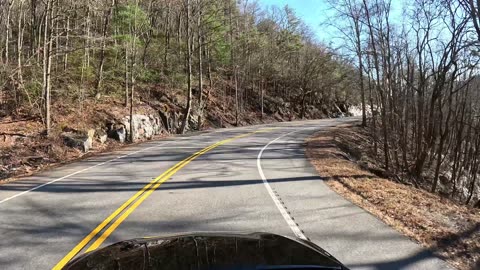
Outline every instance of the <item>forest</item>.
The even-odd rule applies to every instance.
[[[320,111],[323,116],[331,116],[333,111],[346,113],[352,105],[362,105],[362,125],[371,130],[371,149],[386,173],[401,182],[441,194],[463,204],[480,207],[479,183],[480,157],[480,101],[478,76],[480,39],[480,12],[477,2],[469,0],[416,0],[404,5],[400,15],[392,15],[392,0],[352,0],[328,1],[335,18],[318,18],[337,30],[341,39],[341,47],[328,46],[319,42],[310,28],[288,6],[263,8],[255,1],[243,0],[79,0],[5,0],[0,2],[0,117],[11,119],[33,119],[41,124],[37,136],[57,136],[62,128],[53,120],[56,106],[68,104],[81,109],[90,101],[107,104],[113,98],[122,102],[132,117],[140,101],[158,100],[161,93],[181,89],[181,124],[175,132],[179,133],[202,128],[207,118],[208,105],[213,97],[223,100],[223,111],[231,111],[235,118],[233,125],[237,125],[253,111],[260,118],[269,113],[264,110],[265,100],[273,98],[284,107],[290,119],[312,117],[311,110]],[[195,126],[191,125],[193,114],[197,117]]]
[[[480,17],[478,2],[469,0],[440,0],[436,1],[416,0],[404,5],[401,17],[392,15],[392,0],[343,0],[330,2],[336,16],[346,22],[337,28],[345,40],[345,53],[355,61],[359,76],[363,108],[371,111],[371,119],[363,118],[363,125],[368,125],[372,136],[372,150],[387,173],[395,176],[399,181],[441,194],[464,204],[480,207],[478,176],[480,161],[480,103],[478,69],[479,65]]]
[[[287,7],[261,10],[257,2],[249,1],[190,0],[86,1],[54,0],[42,1],[7,0],[2,2],[0,18],[2,67],[0,71],[2,112],[6,115],[32,115],[40,117],[47,135],[52,129],[51,108],[59,100],[81,106],[85,100],[93,97],[101,101],[102,94],[122,97],[125,105],[135,110],[136,91],[161,83],[166,88],[184,89],[184,95],[187,101],[182,112],[182,124],[179,133],[185,133],[192,108],[202,116],[210,91],[230,97],[232,103],[227,107],[235,109],[236,125],[246,108],[253,105],[263,113],[263,96],[274,96],[297,105],[289,110],[303,119],[309,106],[330,106],[333,101],[337,107],[355,103],[354,68],[316,40],[307,26]]]

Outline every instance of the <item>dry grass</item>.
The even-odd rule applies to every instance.
[[[459,269],[480,269],[480,211],[460,205],[434,194],[378,176],[367,170],[361,155],[369,149],[363,148],[365,140],[362,128],[349,126],[319,133],[308,140],[307,154],[321,176],[327,180],[327,184],[335,191],[379,218],[403,234],[420,243]]]

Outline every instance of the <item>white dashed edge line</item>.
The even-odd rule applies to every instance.
[[[261,166],[261,158],[263,153],[269,146],[277,141],[282,138],[296,132],[298,132],[301,130],[297,130],[292,132],[287,133],[271,141],[262,148],[259,153],[257,157],[257,165],[258,171],[262,179],[264,185],[275,204],[290,228],[297,237],[301,239],[308,240],[308,239],[301,230],[293,219],[288,212],[285,207],[275,194],[267,180],[264,174],[263,170]]]

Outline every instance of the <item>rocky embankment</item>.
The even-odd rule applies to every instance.
[[[108,138],[113,139],[121,143],[125,143],[130,138],[131,126],[130,116],[126,116],[118,120],[113,120],[106,122],[102,127],[94,127],[85,131],[72,130],[67,128],[60,135],[63,139],[66,146],[78,149],[85,153],[89,151],[93,146],[95,144],[104,144]],[[150,139],[157,135],[164,133],[168,130],[163,125],[159,117],[156,117],[152,115],[147,115],[133,114],[133,136],[135,141]]]
[[[133,136],[136,142],[152,139],[156,136],[165,136],[178,133],[183,117],[183,110],[185,102],[177,92],[166,92],[162,90],[156,99],[149,99],[150,101],[137,100],[132,122],[130,120],[129,111],[122,100],[114,97],[105,97],[100,100],[94,99],[88,99],[79,107],[66,103],[56,103],[53,109],[53,125],[50,136],[44,136],[41,118],[20,119],[4,118],[0,120],[0,181],[8,181],[11,177],[29,174],[52,165],[70,161],[84,156],[115,149],[128,143],[130,136],[130,125],[133,121]],[[266,96],[264,100],[264,116],[260,114],[261,108],[259,104],[243,108],[239,117],[238,125],[249,125],[280,121],[291,121],[299,119],[301,108],[276,97]],[[237,123],[232,100],[226,102],[224,99],[211,95],[202,117],[202,128],[198,124],[200,112],[194,103],[189,121],[186,127],[187,131],[212,128],[232,127]],[[339,117],[350,115],[347,107],[328,104],[324,106],[307,106],[304,115],[306,119],[313,119]]]

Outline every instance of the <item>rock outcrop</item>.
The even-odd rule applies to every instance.
[[[136,114],[133,117],[133,132],[135,140],[142,139],[151,139],[155,135],[161,134],[163,129],[163,124],[159,117],[155,117],[152,115],[147,115],[149,116]],[[130,130],[130,116],[125,116],[127,117],[122,118],[120,122],[125,128],[128,138]]]
[[[181,114],[177,112],[159,111],[160,118],[162,122],[161,122],[166,132],[171,133],[177,133],[180,127],[181,123],[182,116]]]
[[[61,136],[64,140],[65,144],[70,147],[78,149],[85,153],[89,151],[92,146],[92,137],[88,136],[90,135],[88,134],[69,132],[65,132],[61,134]]]
[[[129,139],[130,125],[130,116],[126,116],[118,120],[113,120],[106,124],[106,130],[101,128],[91,129],[85,132],[79,131],[72,129],[65,129],[61,136],[64,140],[66,145],[70,147],[79,149],[84,152],[88,152],[92,147],[94,141],[103,145],[106,142],[107,138],[111,138],[120,142],[120,143],[124,143]],[[175,119],[165,117],[164,122],[160,117],[156,117],[152,115],[145,115],[135,114],[133,117],[133,131],[135,140],[141,140],[150,139],[154,136],[169,131],[165,126],[165,123],[171,124],[175,128],[178,124]],[[177,115],[175,113],[173,118]]]
[[[97,129],[95,134],[97,135],[95,136],[96,140],[101,144],[104,144],[106,141],[108,136],[106,132],[102,129]]]
[[[108,125],[107,123],[107,136],[120,142],[123,143],[126,141],[126,135],[127,135],[125,127],[120,125],[117,125],[113,123],[109,123]]]

